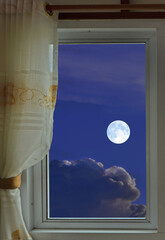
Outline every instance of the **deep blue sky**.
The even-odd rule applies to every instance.
[[[140,197],[133,203],[146,204],[146,150],[145,107],[145,44],[98,44],[96,45],[59,45],[59,83],[57,101],[54,117],[54,135],[50,153],[50,163],[54,160],[61,160],[76,161],[90,158],[102,163],[105,170],[113,166],[122,167],[130,176],[136,180],[136,186],[141,193]],[[129,125],[131,132],[130,138],[124,144],[114,144],[107,138],[106,131],[109,124],[115,120],[123,120]]]

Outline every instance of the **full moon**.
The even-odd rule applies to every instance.
[[[108,127],[107,130],[107,136],[111,142],[115,143],[116,144],[121,144],[127,141],[130,136],[130,129],[128,125],[128,124],[123,121],[119,120],[118,120],[111,122]]]

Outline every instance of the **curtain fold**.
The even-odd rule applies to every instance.
[[[27,168],[35,164],[39,161],[43,159],[49,150],[52,139],[53,119],[53,113],[56,100],[57,86],[58,82],[57,61],[58,54],[57,49],[57,14],[52,17],[45,14],[44,7],[45,1],[41,0],[0,0],[0,178],[6,178],[15,177]],[[23,219],[21,209],[20,193],[19,189],[11,190],[4,190],[0,189],[0,240],[31,239],[26,229]]]

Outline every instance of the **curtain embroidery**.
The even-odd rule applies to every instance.
[[[12,235],[12,240],[21,240],[20,236],[20,232],[21,231],[17,230],[13,232]]]
[[[4,87],[0,88],[0,106],[5,105],[3,106],[9,105],[20,104],[22,103],[23,104],[29,101],[31,101],[34,103],[38,103],[40,107],[44,106],[48,108],[53,110],[55,106],[57,94],[57,85],[51,85],[49,88],[49,96],[45,95],[43,91],[39,89],[24,87],[20,87],[16,86],[11,83],[9,83]]]

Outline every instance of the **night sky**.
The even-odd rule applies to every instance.
[[[50,152],[50,217],[145,217],[146,191],[146,141],[145,96],[145,44],[86,44],[84,45],[59,45],[59,83],[57,101],[54,117],[54,123],[53,140]],[[115,144],[110,141],[106,134],[107,128],[110,123],[116,120],[122,120],[128,124],[131,132],[130,137],[124,144]]]

